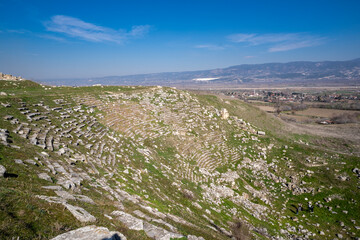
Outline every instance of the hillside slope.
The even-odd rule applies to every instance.
[[[6,169],[0,178],[0,239],[48,239],[81,227],[95,225],[123,234],[126,239],[240,239],[319,239],[339,237],[351,238],[360,237],[359,196],[359,157],[337,154],[313,149],[297,136],[284,136],[277,134],[282,124],[260,111],[236,100],[225,101],[214,96],[198,95],[172,88],[154,87],[51,87],[39,85],[29,81],[0,81],[1,94],[0,119],[1,136],[0,153],[0,165]],[[300,203],[304,207],[296,213]]]

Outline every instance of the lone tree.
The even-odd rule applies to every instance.
[[[281,110],[281,105],[279,97],[276,98],[276,102],[275,106],[277,115],[279,115],[281,113],[282,109]]]

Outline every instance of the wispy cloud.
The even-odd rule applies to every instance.
[[[197,45],[193,47],[203,49],[216,50],[221,50],[225,49],[225,47],[220,45],[210,44],[200,44],[202,45]]]
[[[66,38],[65,40],[64,38],[51,35],[47,34],[39,34],[38,37],[42,37],[41,38],[53,40],[61,42],[66,42]]]
[[[140,25],[136,26],[133,26],[131,31],[128,33],[128,37],[129,36],[137,38],[143,37],[149,32],[150,28],[150,26],[148,25]]]
[[[29,30],[19,29],[8,29],[7,32],[9,33],[22,34],[31,33]]]
[[[241,33],[237,34],[234,34],[227,37],[231,42],[238,43],[248,43],[250,46],[265,45],[265,44],[270,45],[267,52],[275,52],[286,51],[301,48],[315,46],[319,45],[323,43],[325,39],[324,37],[317,36],[304,33],[294,33],[272,34],[254,34],[256,33],[248,34]]]
[[[312,39],[308,40],[304,40],[292,42],[287,42],[280,44],[278,44],[268,49],[269,52],[276,52],[285,51],[302,48],[309,47],[317,46],[322,44],[323,43],[323,39]]]
[[[142,37],[148,33],[150,26],[148,25],[133,26],[130,31],[120,30],[116,30],[86,22],[80,19],[68,16],[60,15],[56,15],[51,18],[51,20],[44,23],[46,30],[52,32],[61,33],[67,36],[93,42],[111,42],[119,44],[123,43],[126,40],[132,38],[137,38]]]

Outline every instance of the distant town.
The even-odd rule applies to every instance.
[[[282,102],[301,102],[299,103],[308,102],[331,103],[359,103],[360,99],[360,88],[355,88],[351,89],[340,90],[342,89],[331,90],[323,89],[320,91],[308,89],[304,89],[303,91],[292,91],[291,89],[285,90],[246,90],[226,91],[222,91],[222,93],[228,96],[235,97],[244,100],[251,101],[251,100],[267,102],[274,103],[281,101]]]

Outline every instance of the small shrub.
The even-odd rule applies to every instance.
[[[232,234],[234,239],[237,240],[246,240],[250,239],[250,233],[249,229],[246,224],[245,224],[241,221],[240,220],[236,220],[233,224],[232,229]]]
[[[305,110],[309,107],[305,104],[301,103],[302,104],[291,104],[291,106],[292,110],[296,111],[300,111]]]
[[[359,121],[360,113],[343,113],[345,114],[337,115],[333,116],[331,119],[332,122],[336,124],[354,123],[355,123]]]
[[[283,105],[279,107],[280,111],[291,111],[292,110],[291,106],[287,105]]]
[[[182,192],[184,198],[191,200],[195,200],[195,198],[194,194],[190,191],[186,189]]]

